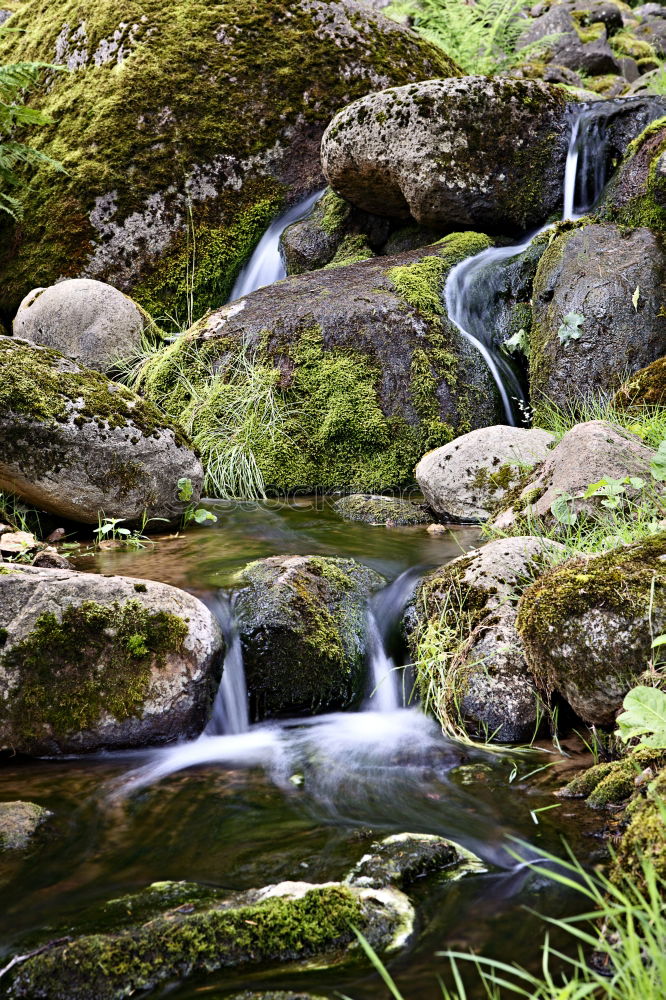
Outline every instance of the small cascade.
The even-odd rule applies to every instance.
[[[240,734],[249,731],[248,700],[240,637],[235,623],[231,601],[225,595],[220,595],[208,602],[220,625],[225,639],[226,649],[222,678],[215,700],[211,717],[205,730],[204,736],[213,736],[223,734]]]
[[[232,302],[261,288],[283,279],[286,275],[286,269],[280,251],[280,241],[283,233],[288,226],[307,217],[324,192],[323,188],[290,208],[274,220],[266,231],[236,280],[228,301]]]
[[[386,712],[393,712],[402,707],[404,703],[404,693],[400,689],[402,671],[389,652],[394,633],[397,629],[405,608],[412,596],[421,574],[418,569],[411,569],[406,571],[373,598],[368,611],[368,656],[372,688],[368,706],[371,711]]]

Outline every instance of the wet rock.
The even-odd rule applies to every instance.
[[[358,702],[364,693],[367,632],[366,606],[369,595],[386,583],[379,574],[353,560],[313,556],[275,556],[249,564],[240,574],[235,609],[243,650],[246,681],[255,715],[260,718],[345,708]]]
[[[152,325],[151,317],[127,296],[110,285],[90,279],[69,279],[47,288],[33,289],[22,301],[13,323],[13,335],[56,350],[86,367],[106,371],[121,359],[137,354],[140,350],[144,331]]]
[[[323,996],[300,992],[271,991],[269,992],[244,992],[230,997],[229,1000],[327,1000]]]
[[[346,884],[362,887],[381,888],[387,886],[405,888],[424,876],[445,871],[451,878],[458,878],[470,871],[485,870],[480,860],[455,843],[435,835],[406,833],[389,836],[370,845],[369,852],[357,863],[344,880]]]
[[[656,776],[657,771],[666,764],[666,758],[663,751],[640,748],[634,750],[622,759],[598,764],[586,769],[578,774],[557,793],[560,798],[584,798],[591,808],[612,808],[622,804],[632,796],[639,787]]]
[[[481,428],[425,455],[415,469],[416,479],[430,507],[440,514],[471,521],[485,520],[500,507],[507,492],[524,478],[527,468],[537,465],[547,457],[549,447],[555,443],[555,438],[547,432],[537,428],[529,430],[502,425]]]
[[[415,503],[401,498],[363,494],[353,494],[337,500],[333,505],[334,509],[346,520],[362,521],[369,524],[385,524],[389,522],[393,525],[399,525],[403,526],[429,524],[431,519],[427,513]]]
[[[205,605],[189,594],[168,585],[122,577],[109,577],[65,570],[36,568],[15,564],[0,571],[0,748],[31,754],[74,753],[112,748],[154,745],[198,735],[207,720],[221,670],[223,642],[218,625]]]
[[[25,849],[38,829],[52,814],[49,810],[39,805],[30,802],[17,801],[0,803],[0,851]]]
[[[441,230],[417,225],[407,225],[395,230],[388,238],[382,248],[382,253],[387,256],[391,256],[413,250],[433,244],[443,236]]]
[[[533,323],[530,338],[530,395],[536,406],[537,420],[541,401],[565,409],[589,394],[612,391],[618,387],[618,373],[632,373],[666,353],[666,320],[662,308],[662,290],[666,277],[666,259],[660,238],[644,227],[629,232],[615,225],[590,224],[561,235],[551,245],[541,258],[535,279],[533,301]],[[638,288],[637,304],[632,300]]]
[[[663,804],[666,793],[666,768],[661,768],[654,779],[637,792],[626,808],[624,815],[625,826],[616,848],[615,861],[609,873],[610,880],[620,886],[626,886],[628,878],[647,896],[650,890],[646,883],[646,863],[651,865],[662,885],[666,873],[666,821],[664,817]]]
[[[454,560],[425,579],[418,590],[406,624],[410,649],[417,668],[417,681],[424,695],[426,691],[436,714],[449,730],[461,729],[487,741],[519,742],[537,735],[542,714],[539,693],[526,660],[522,641],[516,630],[515,602],[521,590],[559,546],[543,538],[517,536],[493,541]]]
[[[23,531],[13,531],[9,530],[4,532],[0,535],[0,553],[6,557],[14,557],[27,555],[35,550],[39,546],[37,540],[31,532]]]
[[[15,234],[4,239],[0,275],[0,308],[10,313],[35,284],[50,285],[63,275],[104,280],[132,296],[153,315],[186,315],[190,292],[201,311],[226,302],[236,275],[272,218],[287,204],[293,204],[321,184],[319,149],[322,132],[337,109],[371,91],[457,71],[443,52],[380,13],[351,0],[261,0],[198,5],[189,12],[186,37],[182,29],[182,0],[166,0],[130,17],[125,0],[108,0],[101,11],[96,0],[62,0],[54,17],[36,17],[28,4],[13,17],[14,30],[0,47],[4,61],[38,60],[66,65],[71,72],[58,74],[33,99],[33,105],[58,117],[57,139],[52,130],[41,130],[30,140],[40,150],[62,159],[62,148],[71,151],[65,174],[41,166],[25,194],[25,216]],[[197,235],[197,261],[192,273],[187,235],[192,227]]]
[[[631,143],[619,168],[605,190],[599,213],[603,219],[634,228],[644,226],[662,233],[666,228],[666,125],[658,119],[651,124]]]
[[[498,422],[502,413],[495,384],[481,355],[444,316],[442,293],[451,266],[490,245],[486,235],[452,234],[436,245],[390,258],[382,257],[347,266],[297,275],[269,288],[261,289],[205,317],[145,367],[140,389],[185,426],[191,421],[195,433],[224,424],[226,435],[229,419],[227,397],[221,389],[226,380],[238,379],[239,359],[251,359],[256,375],[252,391],[272,392],[275,418],[266,423],[248,417],[239,429],[270,491],[317,489],[381,492],[412,484],[414,466],[425,451],[450,441],[459,431]]]
[[[653,406],[666,406],[666,357],[661,357],[633,375],[620,387],[613,400],[614,406],[623,409],[634,407]]]
[[[56,549],[50,546],[47,546],[39,551],[34,558],[31,565],[41,568],[68,569],[74,568],[67,558],[58,553]]]
[[[318,968],[338,966],[353,959],[359,948],[353,928],[358,928],[381,955],[402,947],[412,931],[414,912],[409,900],[397,888],[369,889],[331,883],[322,885],[288,882],[231,895],[213,889],[203,898],[195,885],[190,898],[183,884],[178,907],[158,910],[148,922],[132,924],[126,914],[124,926],[112,932],[82,935],[64,945],[57,945],[19,965],[12,985],[15,998],[47,997],[51,1000],[113,1000],[141,990],[152,991],[168,980],[185,979],[223,969],[251,969],[258,966],[303,965],[315,959]],[[142,909],[141,894],[126,898],[128,912]]]
[[[14,338],[0,338],[0,489],[13,493],[40,509],[80,522],[97,524],[99,515],[138,521],[145,514],[151,518],[176,519],[186,506],[177,499],[177,482],[182,477],[191,479],[194,499],[198,499],[204,471],[182,432],[152,404],[97,372],[83,367],[53,350]]]
[[[466,226],[506,232],[526,229],[543,221],[561,203],[561,184],[567,147],[566,97],[560,90],[540,82],[466,77],[447,80],[434,80],[372,94],[348,106],[333,119],[322,140],[322,164],[330,184],[342,197],[365,210],[403,219],[411,217],[424,226]]]
[[[651,478],[650,464],[653,454],[635,435],[603,421],[590,421],[575,426],[566,433],[537,470],[534,478],[528,481],[509,507],[494,517],[491,525],[499,531],[513,530],[516,524],[523,523],[526,527],[537,522],[554,528],[558,522],[552,511],[552,505],[566,497],[565,505],[568,517],[594,517],[602,508],[603,495],[594,495],[584,500],[583,495],[588,486],[603,479],[623,480],[627,477],[635,477],[649,482]],[[627,499],[635,499],[638,494],[628,483],[625,488]]]
[[[590,724],[611,725],[622,706],[623,698],[646,669],[651,656],[652,637],[666,630],[666,536],[662,534],[643,542],[591,557],[571,560],[539,577],[520,598],[517,626],[525,648],[530,669],[542,688],[561,693],[580,717]]]

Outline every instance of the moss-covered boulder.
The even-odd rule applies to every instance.
[[[654,231],[663,233],[666,229],[666,118],[662,117],[653,122],[630,144],[614,178],[606,188],[600,211],[601,218],[629,227],[648,227]]]
[[[537,688],[526,661],[522,642],[516,630],[515,603],[521,590],[558,546],[544,539],[520,536],[493,541],[454,560],[425,578],[418,590],[405,622],[412,657],[416,665],[417,681],[423,699],[442,722],[447,731],[462,730],[487,741],[516,742],[535,737],[542,714]]]
[[[202,466],[182,431],[153,404],[98,372],[85,368],[55,351],[16,338],[0,337],[0,488],[16,494],[38,508],[82,523],[97,524],[100,515],[136,521],[144,516],[173,520],[182,514],[185,505],[178,500],[178,480],[185,477],[192,482],[193,500],[199,498],[203,475]]]
[[[367,600],[370,595],[386,583],[379,574],[353,560],[313,556],[276,556],[250,563],[239,576],[241,589],[236,597],[235,611],[242,644],[246,680],[254,716],[260,718],[344,708],[359,702],[365,690],[367,633]]]
[[[600,809],[617,807],[627,802],[634,794],[638,788],[646,784],[666,763],[666,756],[663,752],[642,748],[633,750],[619,760],[603,762],[586,769],[574,777],[558,794],[561,798],[584,798],[590,807]]]
[[[530,392],[538,417],[540,404],[571,408],[588,393],[607,393],[616,389],[622,375],[638,370],[666,353],[666,316],[663,310],[663,287],[666,280],[666,256],[661,238],[644,227],[631,231],[609,224],[590,224],[575,229],[556,238],[541,258],[534,282],[529,366]]]
[[[31,94],[32,105],[51,114],[54,123],[31,136],[31,142],[63,164],[65,173],[40,168],[25,196],[25,220],[3,233],[0,267],[0,309],[11,310],[32,287],[50,285],[60,276],[100,278],[129,293],[152,313],[186,316],[189,291],[201,310],[224,303],[239,269],[277,210],[320,185],[319,144],[324,129],[337,109],[372,90],[457,72],[447,56],[411,31],[352,0],[108,0],[102,5],[93,0],[29,0],[13,18],[13,30],[0,45],[0,60],[35,60],[67,66],[70,73],[48,74],[43,87]]]
[[[472,428],[498,422],[501,410],[495,384],[480,353],[445,319],[442,292],[451,266],[489,246],[488,237],[472,233],[449,235],[439,243],[420,251],[294,276],[270,288],[263,288],[207,316],[145,366],[139,389],[192,431],[204,457],[221,429],[252,457],[269,491],[320,487],[377,492],[412,483],[415,462],[427,451]]]
[[[666,406],[666,357],[661,357],[637,372],[624,382],[614,397],[613,405],[619,409]]]
[[[173,587],[155,582],[53,569],[40,569],[16,564],[0,569],[0,748],[30,754],[55,754],[160,744],[198,735],[208,718],[221,670],[223,642],[218,624],[203,602]]]
[[[396,888],[371,889],[331,883],[320,885],[298,882],[287,882],[234,895],[193,885],[164,883],[145,891],[150,897],[147,906],[139,894],[124,898],[124,920],[114,931],[87,933],[64,944],[56,944],[18,966],[12,985],[12,996],[20,1000],[121,1000],[139,992],[158,990],[165,982],[190,978],[223,969],[241,969],[289,963],[291,969],[316,961],[317,967],[335,966],[351,960],[361,950],[353,929],[358,929],[381,955],[403,946],[411,932],[415,913],[407,897]],[[176,898],[159,906],[160,895]]]
[[[39,828],[52,814],[49,810],[35,803],[20,801],[0,802],[0,851],[11,850],[22,850],[29,846],[31,840]]]
[[[644,867],[646,863],[652,866],[662,884],[657,891],[663,892],[663,882],[666,878],[666,821],[664,813],[664,802],[666,798],[666,768],[662,768],[654,779],[641,789],[630,802],[624,814],[625,827],[616,847],[615,859],[610,874],[612,881],[621,886],[625,878],[647,893]]]
[[[322,142],[322,161],[329,184],[344,198],[364,210],[418,222],[427,226],[478,227],[488,231],[521,231],[544,221],[561,203],[568,128],[566,114],[567,96],[560,89],[538,82],[466,77],[448,80],[431,80],[385,91],[362,98],[340,112],[327,129]]]
[[[520,600],[517,624],[531,671],[542,689],[561,693],[580,717],[591,724],[612,725],[626,693],[649,666],[652,638],[666,630],[666,535],[661,534],[647,541],[591,557],[571,560],[539,577],[523,594]]]
[[[370,524],[381,524],[393,526],[411,526],[431,523],[432,518],[424,509],[423,505],[420,506],[410,500],[397,497],[362,494],[353,494],[341,498],[333,504],[334,509],[346,520],[360,521]]]

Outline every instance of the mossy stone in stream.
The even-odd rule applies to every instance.
[[[32,88],[30,104],[51,116],[53,123],[30,134],[30,144],[64,164],[63,174],[40,166],[22,192],[26,213],[19,224],[3,218],[0,263],[0,307],[10,313],[31,287],[51,285],[58,277],[86,276],[109,281],[156,315],[183,320],[192,296],[200,313],[225,301],[240,268],[271,219],[284,204],[294,202],[320,184],[319,145],[325,127],[339,108],[374,89],[458,72],[444,53],[406,28],[350,0],[104,0],[32,0],[13,15],[11,33],[0,42],[0,59],[61,64],[71,72],[45,73],[43,85]]]
[[[339,709],[358,703],[364,692],[367,636],[367,599],[372,592],[382,587],[385,581],[379,574],[353,560],[313,556],[275,556],[249,564],[239,575],[240,590],[237,596],[235,607],[243,649],[246,680],[255,716],[260,718]]]
[[[663,803],[666,799],[666,768],[662,768],[652,782],[638,792],[628,806],[624,816],[626,826],[616,849],[615,859],[610,872],[610,879],[620,886],[627,878],[643,892],[648,892],[645,877],[645,864],[652,866],[659,880],[666,880],[666,822]]]
[[[620,760],[600,763],[583,771],[571,780],[558,794],[564,798],[585,798],[588,805],[594,808],[604,808],[620,805],[633,795],[637,787],[637,780],[645,769],[660,768],[666,764],[664,753],[643,748],[639,748],[632,751]]]
[[[359,521],[371,524],[387,524],[405,526],[428,524],[433,520],[423,509],[413,502],[397,497],[363,494],[352,494],[336,501],[333,506],[337,513],[347,520]]]
[[[44,807],[30,802],[16,801],[0,803],[0,851],[25,849],[40,825],[53,814]]]

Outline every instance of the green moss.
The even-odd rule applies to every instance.
[[[626,810],[627,826],[616,849],[615,861],[610,874],[611,880],[619,884],[626,878],[630,879],[635,886],[645,889],[645,875],[643,866],[647,863],[651,864],[658,878],[666,880],[666,821],[664,813],[664,802],[666,798],[666,770],[662,770],[647,788],[637,795]]]
[[[324,268],[327,269],[342,267],[365,260],[372,258],[374,255],[367,242],[367,237],[363,234],[345,236],[333,258]]]
[[[587,90],[602,96],[612,93],[616,90],[618,82],[618,76],[614,73],[595,76],[585,78],[585,86]],[[623,94],[628,88],[628,84],[624,87]]]
[[[629,799],[636,791],[636,779],[645,768],[652,767],[658,768],[664,765],[664,754],[646,749],[639,749],[631,752],[621,760],[596,765],[582,772],[569,782],[559,794],[565,797],[581,797],[586,799],[588,804],[594,808],[604,808],[619,805]]]
[[[412,502],[396,497],[362,494],[353,494],[344,497],[334,503],[334,508],[342,517],[348,520],[360,521],[371,524],[384,524],[390,522],[397,525],[417,525],[430,523],[431,519],[422,509]]]
[[[0,664],[16,681],[9,698],[2,703],[0,713],[23,738],[42,739],[48,730],[57,738],[93,727],[105,712],[120,721],[139,715],[151,689],[151,670],[165,667],[167,655],[180,650],[188,634],[188,625],[183,619],[169,612],[151,612],[135,599],[122,604],[102,605],[92,601],[66,607],[60,620],[52,613],[44,613],[36,621],[30,634],[0,655]]]
[[[636,38],[628,31],[624,30],[614,34],[610,40],[611,47],[616,54],[637,60],[649,58],[655,60],[657,59],[656,51],[652,45],[645,41]]]
[[[318,204],[322,211],[321,220],[321,228],[330,236],[335,236],[340,232],[349,218],[351,211],[351,205],[330,188],[327,189],[321,200]]]
[[[594,22],[586,26],[575,24],[577,34],[581,42],[585,44],[594,42],[605,37],[606,32],[605,25],[601,22]]]
[[[644,226],[661,233],[666,232],[666,173],[659,167],[666,150],[666,116],[651,123],[628,147],[620,167],[608,186],[600,212],[603,218],[634,229]]]

